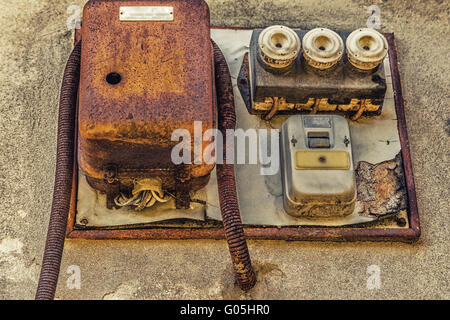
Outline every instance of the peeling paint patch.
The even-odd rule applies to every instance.
[[[21,218],[25,218],[27,216],[27,212],[24,211],[24,210],[20,210],[19,209],[18,214]]]
[[[139,286],[139,282],[136,280],[129,283],[121,284],[113,291],[105,294],[102,298],[104,300],[128,300],[136,297],[136,292],[141,288],[137,287]]]
[[[22,253],[22,251],[23,243],[18,239],[4,238],[0,243],[0,252],[8,254],[13,253]]]
[[[0,246],[0,265],[2,265],[4,271],[0,275],[0,279],[6,279],[13,282],[20,282],[30,280],[34,281],[37,279],[39,272],[39,266],[35,263],[30,264],[32,265],[27,265],[22,257],[22,253],[23,243],[18,239],[9,238],[1,239]]]

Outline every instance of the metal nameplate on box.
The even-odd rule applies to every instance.
[[[121,21],[174,21],[173,7],[169,6],[121,6],[119,16]]]
[[[322,117],[306,117],[304,120],[304,124],[305,128],[331,128],[331,125],[330,118]]]

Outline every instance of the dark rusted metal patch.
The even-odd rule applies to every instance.
[[[357,199],[363,207],[359,213],[362,215],[370,215],[378,217],[397,213],[402,210],[406,209],[406,190],[401,158],[399,153],[395,159],[391,160],[375,165],[363,161],[358,163],[356,170],[356,178],[358,194]]]
[[[415,241],[419,238],[421,233],[413,173],[405,118],[401,84],[398,65],[397,51],[393,34],[385,34],[389,44],[389,52],[394,95],[401,149],[401,160],[407,195],[407,209],[408,227],[392,228],[365,226],[337,228],[333,227],[284,227],[280,228],[270,227],[265,228],[257,227],[244,227],[245,235],[248,239],[284,240],[291,241],[397,241],[410,243]],[[220,227],[190,228],[151,227],[138,229],[116,230],[75,230],[75,222],[77,191],[77,170],[74,170],[71,204],[66,235],[67,239],[89,239],[96,240],[115,239],[119,240],[134,239],[174,240],[195,239],[225,239],[224,230]],[[75,160],[75,169],[77,169],[77,164]]]
[[[238,77],[237,82],[239,90],[244,101],[244,103],[249,113],[252,113],[253,111],[251,107],[251,99],[252,99],[250,87],[249,58],[249,53],[245,53],[244,57]]]

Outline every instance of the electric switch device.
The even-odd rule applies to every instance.
[[[294,115],[283,124],[281,136],[282,160],[282,173],[284,196],[284,207],[287,213],[294,216],[321,217],[332,217],[349,215],[354,212],[356,197],[356,186],[352,155],[350,131],[347,120],[343,117],[338,115]]]
[[[132,206],[139,210],[175,196],[177,208],[189,207],[191,190],[202,189],[207,183],[215,164],[202,163],[175,165],[171,159],[171,150],[177,143],[170,140],[173,131],[180,128],[185,129],[193,136],[194,121],[202,121],[203,130],[219,128],[222,132],[235,127],[234,97],[228,66],[220,49],[210,38],[209,8],[203,0],[159,0],[125,1],[90,0],[84,7],[81,37],[69,58],[63,78],[60,98],[57,161],[54,195],[45,251],[36,299],[52,299],[56,288],[65,236],[72,183],[74,149],[77,149],[79,170],[86,176],[91,187],[107,195],[106,207]],[[238,284],[244,290],[250,289],[256,280],[251,264],[242,225],[237,198],[233,164],[225,163],[217,166],[217,178],[223,223]],[[78,128],[77,141],[75,145],[75,128]]]

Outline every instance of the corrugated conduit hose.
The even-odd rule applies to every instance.
[[[256,277],[252,266],[241,219],[236,188],[234,164],[227,163],[224,159],[223,164],[217,164],[217,175],[219,199],[223,223],[235,273],[236,279],[241,289],[246,291],[252,288],[256,282]],[[214,51],[215,71],[216,88],[218,101],[218,127],[225,138],[227,129],[235,129],[236,125],[236,118],[233,89],[230,72],[224,56],[217,44],[213,42]],[[226,141],[223,145],[223,155],[226,155],[227,146]]]
[[[81,42],[78,42],[72,52],[69,58],[64,72],[60,96],[58,123],[56,168],[53,198],[50,219],[42,266],[36,296],[36,300],[49,300],[54,298],[60,267],[64,244],[70,201],[73,177],[75,113],[80,73]]]

